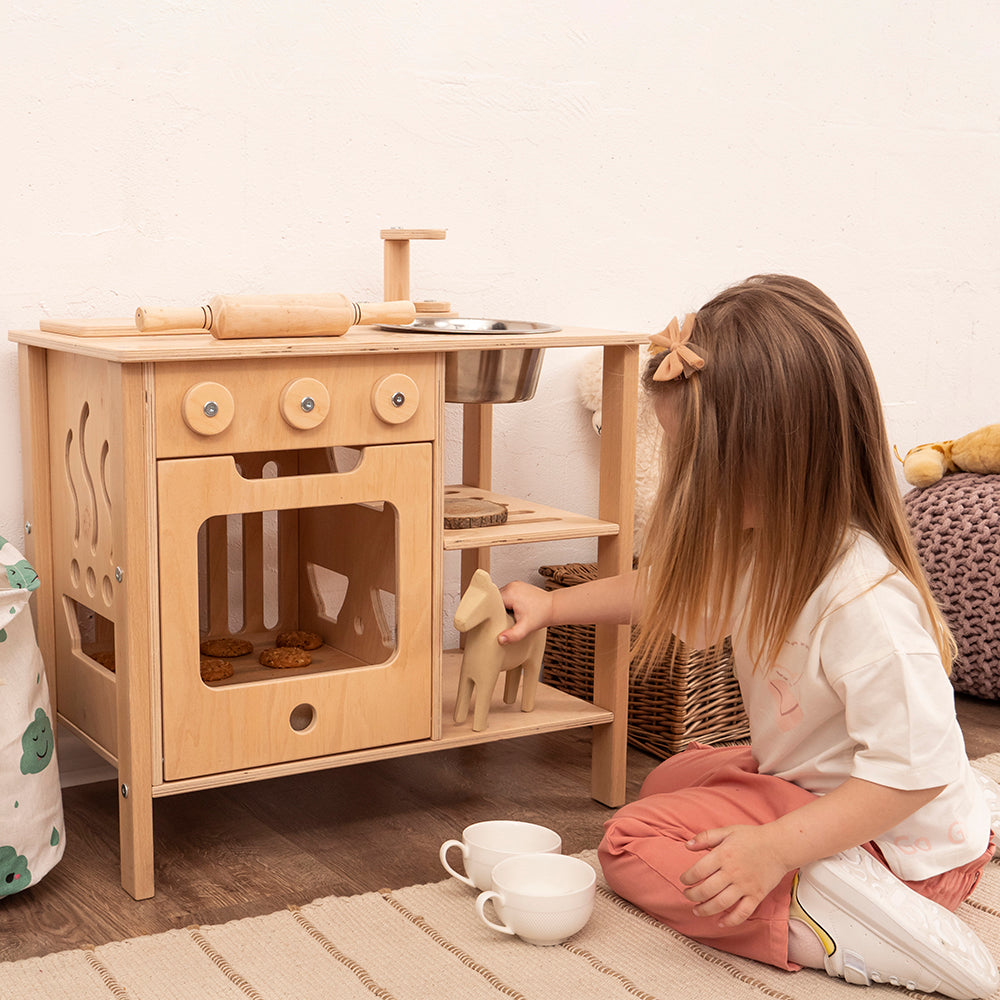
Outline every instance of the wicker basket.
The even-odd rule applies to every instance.
[[[666,662],[654,668],[643,681],[630,679],[628,741],[634,746],[657,757],[664,758],[683,749],[692,740],[707,744],[744,742],[749,736],[749,726],[732,666],[731,646],[728,639],[721,645],[705,651],[683,648],[672,667]],[[595,648],[595,627],[591,625],[565,625],[549,627],[543,663],[543,681],[564,692],[586,700],[592,700]],[[559,566],[542,566],[539,570],[550,590],[589,581],[596,577],[596,564],[571,563]]]

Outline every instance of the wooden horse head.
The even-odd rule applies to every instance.
[[[497,633],[507,626],[507,612],[499,589],[485,570],[477,569],[461,598],[454,617],[455,628],[460,632],[465,633],[486,621],[497,622]]]

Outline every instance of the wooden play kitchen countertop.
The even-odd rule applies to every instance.
[[[209,333],[124,336],[75,335],[40,329],[11,331],[8,338],[15,342],[123,363],[194,360],[208,362],[215,359],[282,356],[303,357],[367,353],[447,353],[464,350],[494,350],[513,348],[544,348],[646,344],[649,336],[624,331],[571,327],[545,333],[473,333],[451,334],[419,332],[397,333],[370,327],[354,327],[342,336],[232,340],[217,339]],[[94,328],[116,324],[125,331],[133,325],[133,320],[93,320]],[[53,321],[54,330],[64,325]],[[86,329],[87,321],[80,321],[81,327]]]
[[[478,567],[488,569],[490,546],[567,538],[596,537],[600,574],[613,575],[632,567],[633,479],[621,472],[634,457],[637,377],[642,333],[570,327],[547,333],[401,333],[356,326],[342,336],[220,341],[209,334],[93,335],[93,326],[126,332],[129,320],[92,321],[90,334],[18,329],[8,336],[18,344],[27,554],[44,583],[35,598],[39,638],[61,722],[118,768],[122,885],[137,899],[153,895],[152,799],[188,791],[573,727],[593,726],[592,797],[612,806],[624,801],[629,633],[627,627],[600,627],[594,695],[588,702],[543,686],[532,713],[496,704],[482,733],[451,721],[460,654],[442,649],[444,550],[461,551],[463,587]],[[494,492],[492,481],[492,405],[463,404],[462,484],[444,484],[444,359],[455,351],[603,346],[604,376],[598,518],[586,517]],[[273,515],[301,566],[279,581],[273,601],[296,595],[285,626],[326,632],[311,667],[268,675],[255,665],[210,688],[197,675],[198,584],[204,550],[198,527],[237,517],[250,524]],[[365,592],[388,592],[395,600],[396,621],[383,629],[383,646],[358,616],[345,624],[304,609],[310,547],[327,559],[354,560]],[[444,530],[445,497],[471,497],[506,506],[510,515],[504,524]],[[326,454],[342,447],[358,450],[363,458],[351,472],[325,466]],[[377,388],[407,385],[408,404],[397,413],[382,407]],[[289,386],[314,386],[308,413],[286,406]],[[244,632],[259,635],[262,610],[244,593]],[[226,421],[200,416],[204,386],[212,386]],[[114,673],[89,656],[103,636],[115,655]],[[81,635],[80,616],[97,618],[97,640]],[[381,516],[379,503],[395,508],[395,518]]]

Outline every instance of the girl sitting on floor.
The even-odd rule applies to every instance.
[[[609,820],[599,854],[607,881],[624,898],[696,941],[790,970],[809,965],[854,983],[889,982],[959,998],[989,997],[998,987],[997,966],[976,935],[951,912],[968,896],[994,850],[987,794],[967,759],[948,677],[955,646],[918,562],[897,486],[877,388],[865,351],[838,307],[816,287],[798,278],[757,276],[719,294],[681,325],[675,320],[652,341],[661,350],[644,376],[664,433],[663,476],[637,572],[551,592],[514,581],[502,593],[517,622],[499,638],[511,642],[542,626],[588,622],[637,624],[636,666],[640,671],[664,657],[672,634],[701,649],[731,636],[737,674],[751,729],[751,747],[711,748],[694,744],[650,773],[638,798]]]

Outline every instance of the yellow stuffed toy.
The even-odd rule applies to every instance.
[[[1000,473],[1000,424],[992,424],[974,431],[958,439],[937,443],[924,444],[910,449],[903,459],[903,475],[907,482],[916,487],[923,488],[938,482],[946,473],[958,471],[983,474]]]

